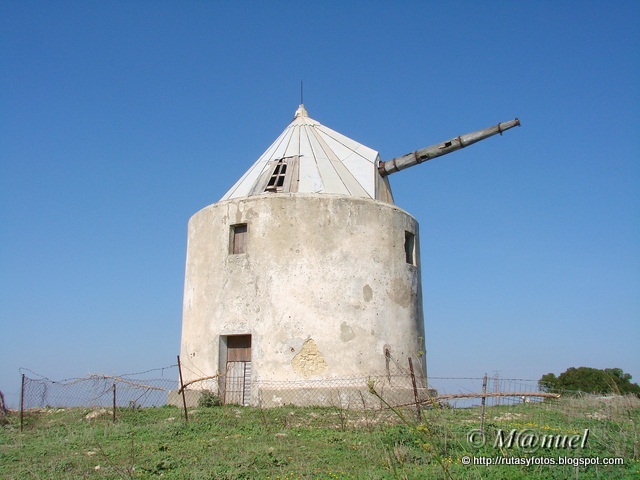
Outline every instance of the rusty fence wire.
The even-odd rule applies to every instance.
[[[420,362],[416,362],[415,369],[410,359],[406,364],[390,357],[386,371],[367,374],[347,375],[320,378],[314,376],[292,380],[281,380],[261,375],[252,375],[251,362],[229,362],[227,371],[214,373],[191,370],[189,365],[181,364],[182,373],[185,377],[186,402],[188,406],[196,406],[199,392],[205,391],[216,397],[219,403],[268,408],[288,406],[320,406],[337,407],[345,409],[379,409],[391,406],[410,405],[426,401],[438,393],[426,387],[427,383],[420,367]]]
[[[202,390],[219,396],[220,403],[257,406],[265,408],[288,406],[334,406],[351,409],[386,408],[390,406],[410,406],[418,404],[425,409],[436,402],[441,406],[456,408],[467,408],[484,404],[490,406],[538,402],[544,399],[535,380],[501,378],[497,375],[486,377],[429,377],[427,381],[419,375],[413,375],[407,370],[398,369],[392,373],[388,372],[323,379],[303,379],[292,381],[256,380],[239,382],[228,374],[211,375],[189,383],[185,390],[192,398],[189,406],[195,406]],[[95,374],[80,378],[72,378],[58,381],[49,379],[26,369],[21,369],[22,376],[21,403],[23,409],[73,407],[106,407],[115,406],[138,408],[177,404],[175,394],[180,388],[177,364],[166,367],[133,374],[110,375]],[[169,392],[174,392],[171,400]]]
[[[256,390],[257,395],[252,395],[253,403],[266,408],[290,405],[299,406],[313,405],[338,407],[348,409],[377,409],[395,406],[414,405],[416,401],[426,401],[437,393],[426,388],[423,381],[417,378],[415,387],[411,376],[407,374],[397,373],[390,375],[386,373],[380,373],[364,376],[350,376],[328,379],[310,379],[294,381],[256,381],[250,387]]]
[[[135,374],[113,375],[98,375],[54,381],[27,370],[22,370],[20,430],[49,424],[39,420],[64,409],[77,407],[91,410],[80,412],[82,418],[93,421],[100,418],[115,422],[124,417],[122,407],[142,412],[144,408],[170,404],[183,410],[186,423],[195,411],[220,405],[243,405],[258,409],[290,409],[289,415],[307,415],[309,426],[314,422],[334,428],[373,428],[378,425],[400,423],[400,419],[427,424],[435,431],[444,432],[445,437],[462,442],[470,432],[480,432],[492,441],[517,431],[536,432],[542,435],[589,437],[610,445],[615,455],[637,458],[637,430],[633,426],[633,416],[640,406],[640,398],[633,396],[584,394],[580,392],[564,392],[560,395],[541,391],[534,379],[502,378],[497,375],[478,377],[428,377],[428,381],[403,369],[364,376],[348,376],[326,379],[309,378],[292,381],[260,380],[252,377],[245,368],[243,380],[216,372],[188,380],[188,387],[181,392],[178,365],[171,366]],[[192,421],[197,422],[210,416],[195,414]],[[177,418],[176,410],[166,414]],[[315,407],[298,410],[294,407]],[[127,411],[127,415],[141,415]]]
[[[178,377],[177,364],[172,366],[131,374],[113,375],[95,374],[80,378],[72,378],[59,381],[52,380],[26,369],[22,369],[21,410],[41,408],[92,407],[124,407],[137,408],[161,406],[167,404],[168,391],[178,389]]]
[[[397,368],[392,371],[379,372],[366,375],[357,375],[328,378],[314,378],[291,380],[249,379],[244,370],[238,373],[237,369],[215,375],[189,380],[186,390],[191,397],[190,405],[195,407],[194,396],[203,391],[216,396],[221,404],[230,404],[268,408],[287,406],[336,406],[349,409],[403,407],[419,404],[421,408],[428,408],[436,403],[447,408],[466,408],[483,405],[490,406],[540,402],[552,398],[550,394],[540,391],[536,380],[501,378],[496,375],[489,377],[429,377],[428,381],[422,375],[414,374],[407,368]]]
[[[22,368],[21,411],[48,408],[85,407],[105,408],[114,407],[144,408],[168,405],[197,407],[204,391],[218,403],[269,408],[289,406],[321,406],[352,410],[384,410],[393,407],[406,407],[418,411],[434,407],[463,408],[534,403],[552,399],[539,390],[535,380],[501,378],[497,375],[481,377],[430,377],[427,382],[422,375],[415,375],[406,367],[376,374],[322,379],[313,378],[290,381],[261,380],[257,379],[239,381],[228,373],[210,375],[191,381],[185,389],[186,402],[181,394],[178,365],[132,374],[111,375],[97,374],[58,381],[52,380]]]
[[[429,386],[438,392],[439,401],[444,405],[454,408],[467,408],[483,405],[483,397],[485,406],[508,405],[539,402],[550,397],[536,395],[545,393],[540,390],[537,380],[517,378],[503,378],[495,374],[491,376],[477,377],[429,377]]]

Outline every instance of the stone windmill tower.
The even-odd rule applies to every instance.
[[[220,378],[200,388],[212,389],[228,403],[256,404],[261,391],[282,389],[287,382],[305,389],[314,381],[380,374],[389,370],[390,360],[413,358],[414,364],[424,367],[423,344],[424,337],[418,223],[410,214],[395,206],[386,175],[462,147],[516,125],[517,120],[465,136],[383,163],[377,152],[326,127],[309,117],[302,104],[288,127],[219,201],[200,210],[189,220],[181,348],[184,382],[219,373]],[[316,395],[301,403],[321,403]]]

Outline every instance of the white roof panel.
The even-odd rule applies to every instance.
[[[376,198],[377,158],[377,152],[309,118],[304,106],[300,105],[293,120],[283,132],[223,197],[222,200],[260,194],[266,191],[287,193],[291,192],[306,193],[330,193]],[[297,175],[299,178],[289,178],[279,189],[267,188],[267,183],[278,160],[287,165],[286,175]]]

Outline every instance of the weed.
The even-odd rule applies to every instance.
[[[198,400],[198,407],[205,408],[213,407],[217,407],[222,405],[222,401],[218,395],[213,392],[208,390],[203,390]]]

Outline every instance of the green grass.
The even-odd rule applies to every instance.
[[[258,408],[225,406],[190,410],[190,422],[186,424],[181,410],[174,407],[118,410],[115,424],[109,411],[93,419],[85,418],[93,409],[46,409],[27,412],[23,433],[19,429],[19,415],[13,411],[0,431],[0,479],[118,479],[122,478],[213,479],[269,478],[274,479],[337,479],[447,478],[464,479],[501,478],[507,479],[534,478],[549,479],[640,478],[639,446],[640,400],[627,397],[624,401],[604,403],[591,399],[565,399],[547,403],[488,407],[485,419],[486,438],[492,439],[497,429],[530,429],[539,433],[573,433],[591,429],[586,450],[541,451],[531,454],[514,449],[499,451],[489,443],[477,451],[466,442],[467,431],[480,425],[480,409],[436,409],[423,412],[424,421],[418,425],[411,410],[402,412],[408,424],[391,411],[348,411],[335,408],[304,408],[286,407],[264,410]],[[536,456],[605,457],[622,456],[626,465],[581,467],[540,465],[527,467],[519,465],[465,466],[459,460],[465,455],[524,457]]]

